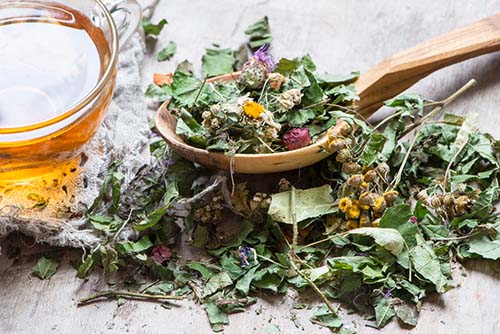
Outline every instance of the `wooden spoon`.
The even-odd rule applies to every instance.
[[[357,112],[366,118],[373,114],[387,99],[394,97],[434,71],[470,58],[500,50],[500,13],[463,28],[458,29],[427,41],[413,48],[396,54],[386,59],[361,75],[355,83],[357,94],[361,97],[356,106]],[[236,173],[257,174],[280,172],[297,169],[311,165],[332,154],[325,150],[328,140],[324,133],[314,144],[297,150],[268,154],[237,154],[233,157],[221,153],[211,152],[188,145],[176,135],[175,130],[177,119],[168,109],[168,100],[158,110],[156,121],[156,127],[170,146],[178,153],[187,159],[209,168],[217,169],[230,170]],[[209,79],[210,82],[235,80],[240,73],[233,73]]]

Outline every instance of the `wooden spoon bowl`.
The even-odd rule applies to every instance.
[[[355,105],[357,113],[366,118],[373,114],[386,100],[402,92],[429,74],[437,70],[470,58],[500,50],[500,14],[487,18],[469,26],[453,31],[420,44],[415,47],[391,56],[361,75],[355,84],[356,90],[361,100]],[[246,174],[261,174],[287,171],[309,166],[329,156],[331,153],[326,150],[328,139],[325,132],[316,142],[306,147],[292,151],[264,154],[238,154],[231,156],[222,153],[212,152],[190,146],[175,134],[177,119],[168,108],[169,101],[165,101],[158,111],[156,119],[156,126],[158,130],[172,149],[185,158],[208,168],[225,170]],[[217,77],[211,78],[209,82],[234,80],[239,76],[237,72]],[[341,121],[334,126],[339,128]]]

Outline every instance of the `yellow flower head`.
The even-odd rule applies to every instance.
[[[243,105],[243,109],[245,114],[250,117],[256,119],[260,117],[261,115],[265,110],[265,109],[261,104],[251,101],[246,101]]]
[[[386,207],[386,202],[383,196],[379,196],[375,201],[373,208],[374,211],[380,213],[384,211]]]
[[[360,209],[358,205],[352,205],[347,211],[347,217],[351,219],[358,219],[360,216]]]
[[[339,209],[343,212],[345,213],[352,205],[352,202],[350,198],[344,197],[339,202]]]
[[[349,230],[355,229],[359,227],[359,223],[358,221],[353,219],[349,219],[346,224],[346,229]]]

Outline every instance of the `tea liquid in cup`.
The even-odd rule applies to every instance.
[[[49,2],[15,2],[10,6],[8,2],[0,5],[0,180],[25,180],[53,172],[74,161],[80,153],[83,145],[89,141],[99,127],[112,96],[116,74],[116,60],[112,56],[110,36],[92,22],[90,18],[78,11],[61,4]],[[109,72],[99,92],[95,92],[95,88],[104,76]]]

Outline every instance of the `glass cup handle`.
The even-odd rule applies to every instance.
[[[119,43],[120,49],[138,28],[142,18],[142,8],[136,0],[108,0],[104,2],[112,15],[118,30],[119,38]]]

